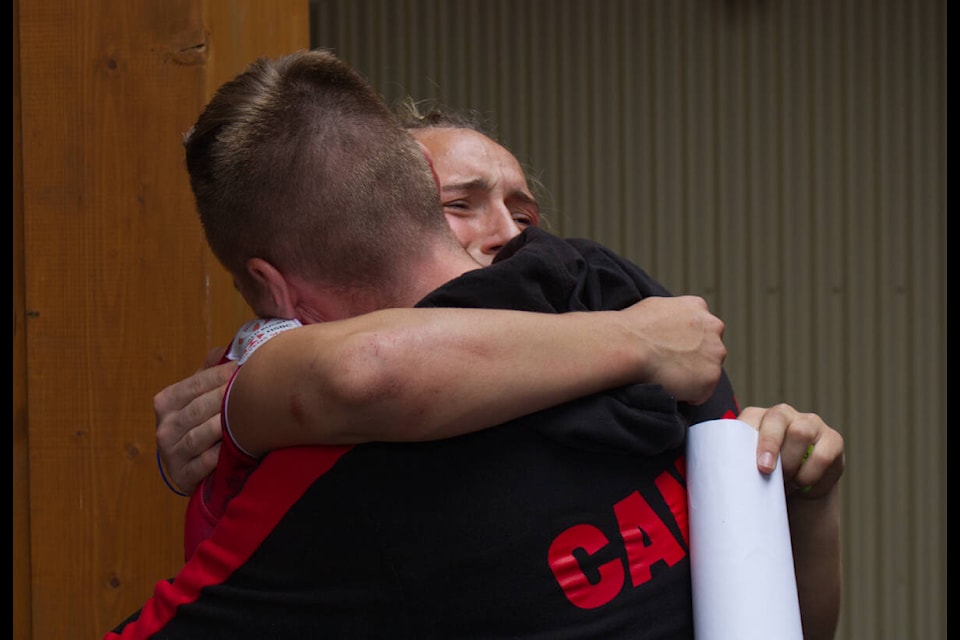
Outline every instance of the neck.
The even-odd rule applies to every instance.
[[[301,293],[297,307],[297,318],[306,323],[343,319],[382,309],[412,307],[433,290],[467,272],[482,267],[459,244],[447,242],[441,239],[423,244],[419,257],[413,260],[394,278],[394,282],[386,286],[369,289],[350,287],[345,289],[300,281],[298,289]]]
[[[430,292],[465,273],[482,267],[458,244],[452,245],[439,241],[427,247],[421,260],[411,266],[406,281],[410,286],[404,286],[396,297],[394,307],[412,307]]]

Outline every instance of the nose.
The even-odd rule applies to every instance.
[[[505,207],[499,207],[494,211],[490,211],[485,229],[485,235],[480,247],[484,254],[492,256],[496,255],[510,239],[520,234],[522,230],[514,219],[510,211]]]

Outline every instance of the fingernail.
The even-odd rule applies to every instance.
[[[766,472],[772,471],[775,465],[775,459],[771,452],[763,452],[760,456],[758,461],[760,468],[768,471]]]

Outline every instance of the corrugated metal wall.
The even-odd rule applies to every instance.
[[[592,236],[644,267],[675,291],[703,295],[727,324],[728,366],[742,404],[790,403],[819,413],[846,437],[848,466],[844,481],[845,593],[840,639],[943,638],[946,627],[946,0],[657,0],[313,0],[312,43],[333,49],[366,73],[387,97],[440,98],[453,106],[478,108],[494,118],[504,143],[532,168],[551,192],[552,228],[563,236]]]

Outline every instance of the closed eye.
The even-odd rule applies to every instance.
[[[520,194],[520,196],[514,196],[514,205],[511,209],[511,213],[514,220],[519,226],[537,226],[539,222],[539,207],[535,200],[533,200],[524,194]]]
[[[534,227],[537,223],[535,218],[526,212],[514,212],[512,216],[514,220],[519,226],[524,227],[533,225]]]

